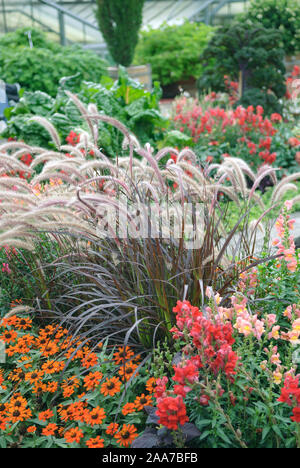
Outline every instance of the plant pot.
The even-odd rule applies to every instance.
[[[142,84],[148,91],[152,91],[152,75],[151,66],[152,65],[148,64],[147,65],[135,66],[131,66],[126,68],[128,74],[130,78],[134,79]],[[108,69],[108,73],[110,77],[114,79],[118,79],[119,70],[118,67],[109,67]]]

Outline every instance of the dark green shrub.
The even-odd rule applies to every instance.
[[[142,17],[144,0],[113,0],[97,0],[97,7],[96,15],[101,32],[107,44],[110,53],[116,63],[125,66],[129,66],[132,62],[134,51],[138,41],[138,33],[142,23]]]
[[[266,113],[281,111],[278,99],[284,96],[286,90],[284,74],[285,70],[283,60],[284,52],[280,45],[282,36],[279,31],[265,28],[260,24],[249,21],[242,23],[237,21],[231,25],[220,27],[211,40],[202,55],[201,59],[207,66],[198,83],[200,92],[207,91],[211,88],[215,91],[225,91],[224,75],[229,75],[231,79],[239,81],[240,99],[237,104],[250,105],[263,105]]]

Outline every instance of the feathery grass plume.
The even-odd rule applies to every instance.
[[[64,91],[67,95],[73,102],[79,111],[81,115],[87,123],[89,127],[91,134],[93,138],[94,144],[96,144],[97,140],[96,141],[95,129],[93,124],[88,116],[88,110],[84,104],[78,99],[76,95],[75,95],[69,91]]]
[[[6,154],[0,153],[0,166],[2,170],[2,172],[9,171],[21,171],[30,173],[31,171],[28,166],[24,164],[16,158],[13,156]]]
[[[282,199],[288,190],[289,191],[296,191],[296,193],[298,189],[297,185],[291,183],[287,183],[283,185],[277,190],[275,197],[274,195],[273,202],[275,203]]]
[[[43,152],[36,157],[35,157],[30,166],[32,170],[35,169],[35,168],[38,164],[47,162],[48,161],[54,160],[56,161],[60,159],[64,160],[67,159],[65,153],[61,153],[53,151],[46,151],[44,152]]]
[[[0,321],[0,325],[1,325],[3,320],[8,318],[12,316],[17,314],[24,313],[28,314],[34,310],[34,309],[28,306],[19,305],[14,307],[13,307],[9,312],[4,315]]]
[[[57,149],[59,149],[61,145],[60,138],[58,133],[53,125],[46,118],[38,116],[34,116],[30,118],[30,121],[36,122],[37,123],[44,127],[51,137],[51,138]]]
[[[228,158],[225,158],[223,164],[222,162],[221,168],[225,168],[228,167],[234,169],[234,174],[236,178],[238,188],[243,198],[245,198],[247,193],[247,185],[245,177],[243,173],[242,167],[245,167],[239,163],[239,159],[236,159],[231,157],[227,157]]]
[[[271,203],[274,203],[274,200],[277,199],[277,195],[280,190],[281,192],[281,188],[287,184],[293,181],[300,179],[300,172],[297,172],[297,173],[289,175],[284,178],[276,185],[272,194],[271,201]]]

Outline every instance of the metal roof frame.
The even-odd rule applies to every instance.
[[[96,0],[8,0],[0,0],[0,16],[2,12],[4,31],[8,31],[9,27],[8,23],[10,14],[15,11],[42,27],[47,31],[57,34],[62,44],[76,42],[76,29],[78,29],[79,38],[82,31],[82,40],[79,39],[77,42],[89,42],[91,45],[94,37],[95,39],[94,44],[99,43],[102,39],[96,19],[93,13],[93,6],[96,5]],[[145,0],[144,13],[144,22],[143,26],[149,25],[153,27],[159,27],[162,22],[167,22],[170,24],[177,24],[181,22],[185,19],[210,23],[221,9],[228,4],[237,3],[244,3],[248,0]],[[105,47],[103,40],[101,50]],[[78,24],[78,28],[74,25]]]

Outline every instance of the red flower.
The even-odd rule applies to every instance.
[[[70,131],[69,135],[66,138],[66,140],[70,145],[75,146],[79,143],[80,139],[80,135],[76,134],[74,131]]]
[[[300,423],[300,406],[299,408],[298,406],[293,409],[293,415],[295,415],[291,417],[291,421],[292,420],[295,422]]]
[[[181,396],[177,396],[176,398],[172,397],[167,397],[162,399],[158,402],[157,409],[156,413],[159,418],[158,423],[163,425],[167,428],[177,430],[179,425],[184,425],[189,419],[186,413],[186,407],[183,401]]]
[[[177,382],[182,385],[189,384],[193,384],[194,382],[198,380],[198,369],[191,361],[187,361],[183,366],[181,362],[178,366],[173,366],[174,371],[175,369],[175,374],[173,378],[173,380]]]
[[[30,165],[33,159],[32,155],[29,153],[25,153],[27,154],[23,154],[20,159],[21,159],[22,162],[28,166]]]
[[[281,115],[277,113],[275,113],[271,114],[271,118],[270,116],[272,122],[278,122],[282,121],[282,117]]]
[[[300,388],[298,388],[299,384],[299,376],[294,379],[290,377],[287,377],[284,382],[284,386],[281,390],[281,395],[278,401],[288,404],[291,407],[293,403],[293,399],[295,401],[296,400],[299,404],[300,402]]]

